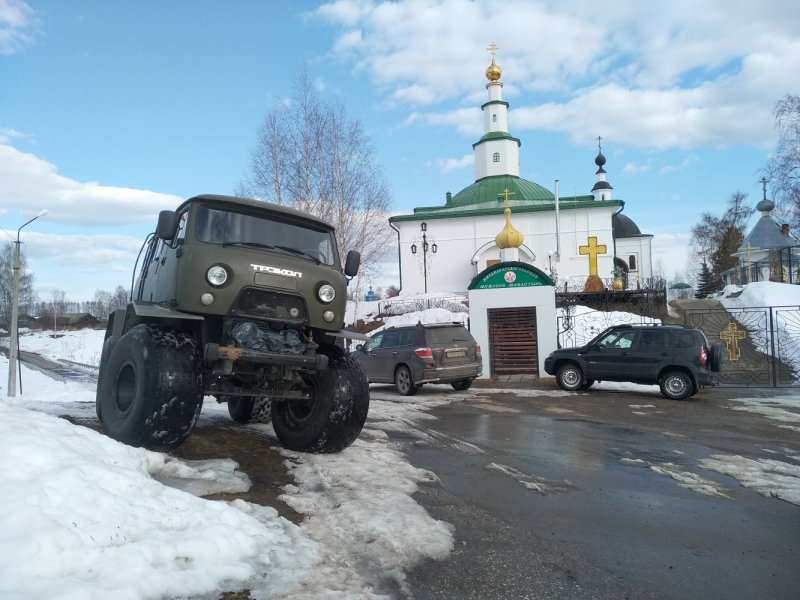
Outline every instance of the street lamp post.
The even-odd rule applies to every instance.
[[[18,344],[18,307],[19,299],[18,295],[20,262],[20,233],[23,228],[35,220],[47,214],[48,210],[44,208],[38,215],[21,226],[18,230],[15,249],[13,287],[12,308],[10,335],[9,364],[8,397],[16,397],[16,371],[19,351]]]
[[[435,254],[438,248],[435,242],[429,245],[427,239],[427,224],[423,221],[420,226],[422,233],[422,243],[423,265],[424,289],[425,293],[427,293],[427,255],[429,251]],[[417,245],[412,243],[411,248],[412,255],[417,253]]]

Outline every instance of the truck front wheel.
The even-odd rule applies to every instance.
[[[123,335],[113,349],[99,375],[98,394],[101,421],[108,436],[126,444],[161,452],[174,450],[186,440],[199,417],[203,399],[200,353],[194,339],[185,332],[160,325],[138,325]]]
[[[308,400],[277,400],[272,402],[272,424],[278,438],[285,448],[296,451],[318,453],[333,453],[341,451],[353,443],[358,436],[365,422],[369,407],[369,387],[365,372],[356,358],[339,347],[322,344],[319,351],[329,357],[328,369],[317,372],[304,378],[309,394]]]

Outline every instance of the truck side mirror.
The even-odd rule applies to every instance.
[[[349,277],[353,277],[357,275],[360,265],[360,253],[356,251],[352,250],[348,252],[344,268],[344,274]]]
[[[167,211],[169,210],[159,212],[158,222],[156,232],[157,237],[163,240],[173,240],[176,234],[178,227],[178,215],[173,211]]]

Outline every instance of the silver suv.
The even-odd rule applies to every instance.
[[[428,383],[451,384],[455,390],[465,390],[470,387],[474,379],[482,374],[482,361],[480,348],[468,330],[462,324],[444,324],[428,325],[418,324],[414,326],[392,327],[374,335],[369,343],[357,345],[354,355],[364,368],[370,383],[394,383],[399,393],[405,396],[415,395],[420,386]]]

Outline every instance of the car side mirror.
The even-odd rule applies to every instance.
[[[364,349],[364,344],[357,344],[355,347],[356,351],[363,351]]]
[[[350,250],[347,255],[344,270],[344,274],[349,277],[355,277],[358,273],[360,265],[360,253],[354,250]]]
[[[156,232],[157,237],[163,240],[172,240],[176,235],[178,227],[178,215],[173,211],[167,211],[169,210],[159,212],[158,222]]]

